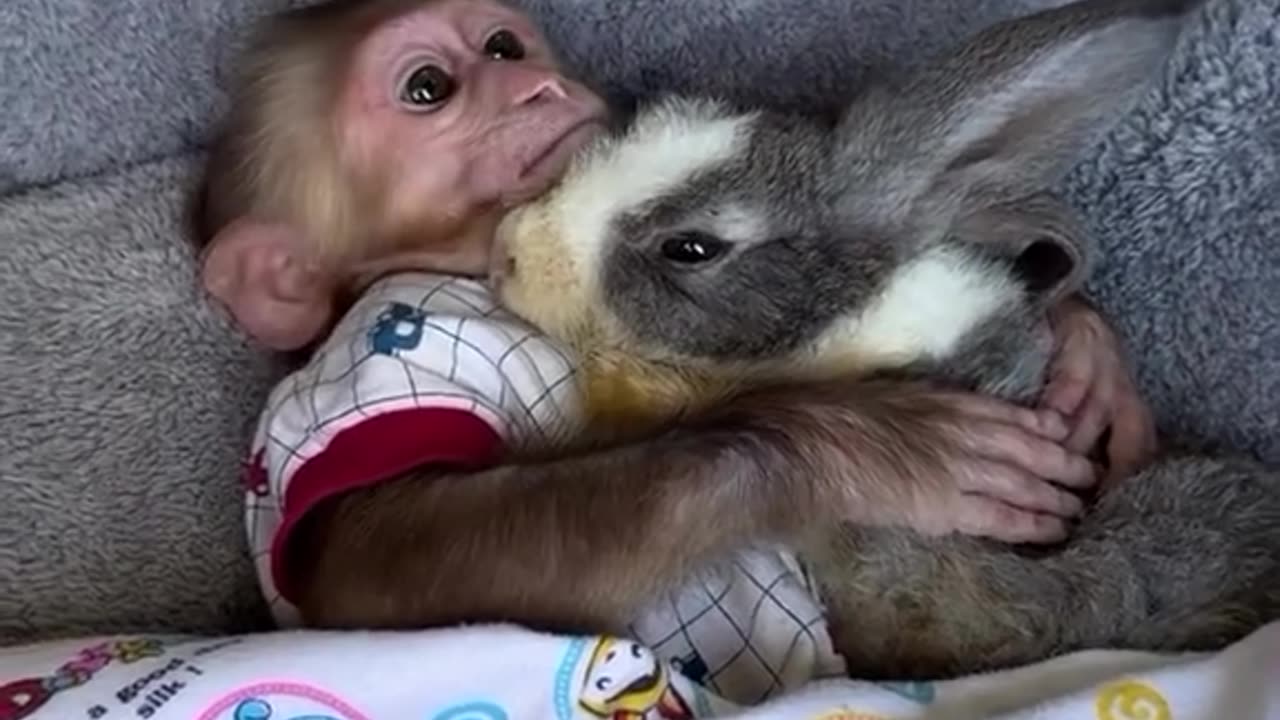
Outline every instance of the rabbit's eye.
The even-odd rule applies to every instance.
[[[672,262],[682,264],[695,264],[709,262],[723,255],[729,248],[729,244],[709,234],[693,231],[678,234],[663,241],[660,250],[664,258]]]

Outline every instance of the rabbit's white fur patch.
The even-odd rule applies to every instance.
[[[936,359],[948,356],[969,333],[1004,307],[1021,302],[1022,290],[1006,270],[975,258],[958,248],[934,247],[895,271],[883,289],[860,314],[838,321],[821,336],[812,348],[814,356],[855,356],[880,367],[894,367],[918,360]]]
[[[555,191],[549,204],[556,214],[554,225],[561,231],[566,250],[580,267],[594,273],[598,268],[598,255],[606,237],[609,223],[635,205],[664,195],[679,188],[698,172],[712,168],[744,151],[755,114],[736,113],[712,101],[680,98],[668,100],[656,108],[640,115],[621,141],[613,138],[606,139],[580,156],[570,169],[563,184]]]

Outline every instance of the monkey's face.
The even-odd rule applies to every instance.
[[[290,351],[316,339],[331,319],[337,296],[359,290],[370,277],[406,267],[465,275],[484,275],[501,207],[538,195],[560,176],[571,155],[601,129],[606,107],[596,95],[563,75],[542,36],[524,15],[492,0],[371,0],[358,3],[319,3],[283,13],[265,24],[243,59],[225,132],[212,154],[202,222],[210,236],[202,262],[203,283],[248,334],[270,347]]]
[[[471,219],[492,207],[516,203],[538,195],[562,174],[572,154],[600,130],[607,114],[603,102],[587,88],[563,75],[548,45],[529,19],[519,12],[489,0],[439,0],[384,22],[355,46],[347,90],[338,97],[343,159],[367,176],[376,176],[387,190],[388,213],[395,218],[430,217],[438,227],[442,218]],[[468,250],[472,272],[482,272],[487,259],[488,233],[474,233],[474,248],[449,248],[454,254]]]

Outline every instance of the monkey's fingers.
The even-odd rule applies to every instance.
[[[1087,453],[1094,448],[1113,419],[1114,395],[1112,383],[1097,383],[1091,390],[1087,398],[1070,421],[1071,431],[1065,443],[1066,447],[1073,452]]]
[[[1092,383],[1088,373],[1078,368],[1062,368],[1055,371],[1040,400],[1040,406],[1054,410],[1066,417],[1072,417],[1089,395]]]
[[[1114,413],[1110,436],[1107,448],[1107,456],[1110,467],[1108,473],[1108,482],[1115,482],[1131,475],[1151,461],[1158,449],[1158,443],[1154,420],[1150,408],[1135,394],[1134,400],[1120,400]]]
[[[1001,463],[981,463],[974,466],[968,476],[962,479],[964,491],[983,495],[1020,509],[1065,518],[1076,518],[1083,512],[1083,502],[1076,494],[1012,466]]]
[[[966,429],[962,436],[965,449],[984,458],[1006,464],[1026,472],[1037,478],[1073,488],[1090,488],[1097,482],[1096,470],[1084,455],[1072,451],[1058,443],[1027,432],[1023,428],[996,422],[979,424]]]
[[[1063,440],[1069,435],[1069,427],[1063,415],[1052,409],[1035,410],[1016,405],[997,398],[974,394],[976,395],[956,395],[951,400],[958,411],[970,418],[981,421],[988,421],[1016,427],[1050,440]]]
[[[963,534],[988,538],[1011,543],[1037,543],[1046,544],[1060,542],[1069,536],[1069,523],[1062,518],[1019,508],[980,494],[966,494],[960,496],[955,508],[948,507],[945,512],[954,513],[956,530]]]

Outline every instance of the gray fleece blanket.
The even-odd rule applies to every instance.
[[[265,623],[242,538],[237,466],[264,392],[282,370],[279,362],[247,346],[193,288],[193,263],[184,236],[183,209],[211,124],[224,106],[227,63],[249,19],[292,0],[228,0],[182,3],[165,0],[4,0],[0,13],[0,642],[71,633],[166,629],[202,632],[243,630]],[[1164,83],[1099,146],[1088,151],[1063,190],[1085,212],[1107,255],[1090,287],[1135,349],[1140,377],[1165,431],[1219,451],[1245,451],[1280,464],[1280,154],[1280,0],[1212,0],[1203,15],[1190,22]],[[621,102],[669,89],[718,93],[740,100],[811,110],[831,108],[859,86],[872,66],[918,61],[993,21],[1061,0],[526,0],[571,63]]]

